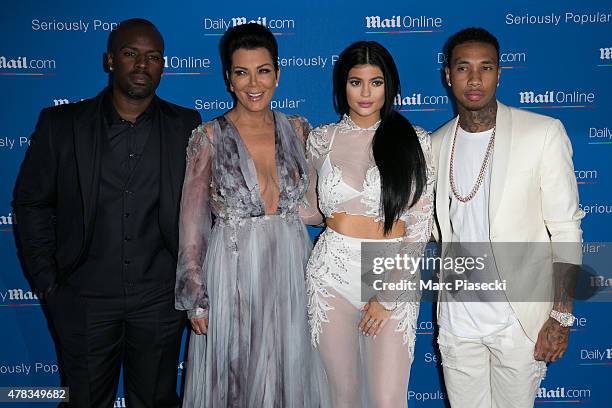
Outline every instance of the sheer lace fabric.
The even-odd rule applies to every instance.
[[[304,152],[304,133],[310,128],[305,120],[275,112],[275,164],[278,181],[278,204],[275,214],[265,214],[270,202],[262,198],[254,160],[250,155],[236,128],[225,115],[193,130],[187,151],[187,164],[181,205],[178,267],[175,295],[177,309],[209,315],[208,335],[203,336],[192,335],[189,342],[183,407],[272,407],[307,408],[321,406],[326,394],[324,373],[309,343],[304,284],[304,270],[312,245],[305,227],[298,215],[298,208],[307,187],[307,170]]]
[[[218,225],[228,225],[234,230],[229,245],[230,249],[236,250],[236,229],[246,224],[248,218],[264,216],[266,205],[260,193],[255,165],[234,125],[224,115],[215,120],[200,126],[193,131],[187,150],[187,164],[181,206],[176,295],[176,308],[182,310],[207,309],[206,270],[202,271],[212,229],[212,220],[214,215]],[[277,215],[286,218],[296,217],[299,204],[308,185],[306,165],[303,152],[303,132],[310,129],[306,119],[298,117],[286,117],[281,113],[275,111],[276,131],[275,141],[277,175],[280,190],[278,200]]]
[[[405,345],[402,338],[402,333],[395,330],[395,320],[390,320],[376,338],[363,336],[357,329],[361,316],[361,312],[334,290],[330,289],[331,298],[329,300],[331,308],[328,314],[329,323],[321,335],[320,343],[318,348],[324,362],[325,369],[330,382],[332,407],[337,408],[399,408],[407,406],[407,393],[411,366],[413,359],[413,349]]]
[[[346,213],[352,215],[370,216],[378,221],[382,220],[380,197],[380,176],[372,154],[371,145],[374,134],[380,122],[375,123],[371,128],[359,128],[348,115],[344,115],[340,123],[316,127],[309,135],[307,143],[307,157],[309,164],[310,183],[306,198],[306,204],[311,210],[310,214],[313,218],[316,214],[314,210],[317,206],[326,218],[333,217],[333,213]],[[427,162],[427,186],[419,202],[401,215],[400,220],[405,221],[409,231],[406,235],[414,241],[428,240],[431,226],[430,222],[433,209],[433,175],[431,144],[428,133],[420,127],[414,127]]]
[[[362,281],[360,260],[362,256],[361,245],[365,240],[345,236],[327,228],[320,237],[309,260],[307,270],[307,291],[312,344],[320,351],[331,386],[333,407],[405,407],[410,369],[412,363],[419,303],[419,291],[393,292],[382,292],[377,295],[380,302],[388,309],[392,310],[391,317],[382,331],[375,339],[361,335],[358,325],[365,302],[361,289]],[[369,217],[378,222],[382,221],[380,175],[371,152],[371,145],[378,123],[367,129],[360,129],[346,114],[339,123],[318,127],[311,132],[307,141],[307,157],[310,183],[301,215],[309,223],[316,224],[339,213]],[[416,132],[427,163],[427,181],[425,189],[418,202],[400,216],[406,227],[404,236],[393,242],[395,251],[417,258],[421,257],[431,234],[434,199],[433,195],[434,175],[430,138],[426,130],[416,127]],[[404,279],[418,281],[419,271],[393,269],[384,273],[384,281],[393,282]]]
[[[301,214],[306,223],[317,224],[322,222],[322,215],[326,218],[331,218],[336,213],[346,213],[352,215],[368,216],[379,222],[383,219],[380,195],[380,175],[372,154],[371,143],[379,122],[366,129],[360,128],[345,114],[339,123],[321,126],[312,130],[307,141],[307,157],[310,182]],[[415,258],[422,256],[426,244],[431,236],[434,202],[433,192],[435,181],[430,136],[423,128],[415,127],[419,142],[427,163],[427,181],[424,191],[417,203],[404,211],[400,218],[405,224],[405,232],[399,252]],[[379,298],[387,308],[394,309],[399,301],[417,301],[415,292],[400,293],[387,291],[380,294]],[[385,281],[396,282],[405,279],[413,280],[418,278],[418,271],[393,270],[385,272]]]

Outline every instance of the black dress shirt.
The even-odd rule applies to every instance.
[[[161,153],[159,115],[158,108],[154,102],[132,123],[121,118],[112,104],[110,91],[104,98],[104,122],[101,140],[101,163],[98,202],[92,239],[86,259],[73,276],[82,288],[82,294],[115,296],[154,286],[173,285],[176,263],[165,245],[159,225],[160,157]]]

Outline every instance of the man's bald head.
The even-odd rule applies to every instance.
[[[158,38],[162,48],[161,50],[163,54],[164,44],[163,37],[154,24],[148,20],[140,18],[133,18],[121,22],[116,29],[112,31],[108,39],[107,50],[110,53],[115,53],[123,47],[126,38],[126,34],[134,31],[148,34]]]

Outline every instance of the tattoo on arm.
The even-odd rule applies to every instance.
[[[553,263],[553,270],[554,303],[553,309],[558,311],[571,313],[573,306],[574,292],[580,269],[578,265],[563,263]]]

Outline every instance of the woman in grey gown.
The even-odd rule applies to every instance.
[[[269,30],[257,24],[246,24],[230,29],[222,39],[221,54],[228,87],[235,97],[235,105],[232,110],[194,130],[187,151],[187,164],[180,212],[180,242],[176,289],[176,308],[188,312],[193,333],[189,343],[183,406],[191,408],[204,407],[281,407],[318,408],[324,385],[323,375],[309,342],[304,272],[311,249],[311,241],[297,210],[308,185],[304,141],[310,127],[304,118],[271,111],[269,105],[279,80],[277,43]]]

